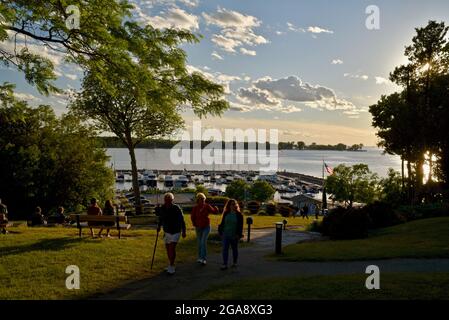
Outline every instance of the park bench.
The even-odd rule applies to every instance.
[[[7,219],[5,214],[0,214],[0,232],[2,232],[4,228],[6,231],[6,229],[9,225],[9,223]]]
[[[88,228],[92,228],[101,229],[99,228],[108,229],[117,229],[118,233],[119,239],[121,238],[121,230],[128,230],[132,226],[128,222],[128,217],[124,216],[115,216],[117,215],[112,216],[102,215],[96,216],[98,215],[74,214],[70,214],[70,221],[76,222],[76,226],[79,230],[79,238],[82,234],[82,227]],[[116,225],[107,225],[107,222],[112,222]],[[95,225],[89,225],[89,222],[95,223]]]

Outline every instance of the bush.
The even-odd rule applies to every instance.
[[[367,237],[370,223],[370,219],[366,212],[361,209],[338,207],[330,211],[329,215],[324,218],[322,224],[322,231],[323,235],[328,236],[332,239],[355,239]]]
[[[287,206],[280,206],[279,209],[279,213],[280,213],[282,217],[290,217],[292,212],[292,210]]]
[[[412,206],[408,205],[409,206],[402,206],[397,209],[397,212],[402,216],[408,221],[419,219],[438,217],[449,216],[449,203],[434,203],[430,204],[424,204]]]
[[[222,210],[223,212],[224,206],[229,199],[228,197],[222,196],[211,196],[206,199],[206,201],[207,203],[213,206],[217,206],[221,213]]]
[[[360,209],[361,211],[365,212],[368,216],[370,220],[370,228],[373,229],[383,228],[395,225],[406,222],[406,218],[394,210],[391,204],[385,202],[377,201],[373,203],[368,205],[367,205]]]
[[[268,203],[266,206],[266,214],[270,216],[274,216],[276,213],[276,205],[273,203]]]
[[[249,214],[254,215],[252,214],[257,214],[260,208],[260,202],[256,201],[249,201],[247,205],[249,213]]]

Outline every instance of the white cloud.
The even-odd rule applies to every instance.
[[[252,82],[251,88],[239,88],[236,98],[243,104],[260,109],[288,113],[303,111],[300,107],[291,103],[302,103],[307,107],[320,110],[339,111],[351,111],[351,116],[359,114],[362,110],[358,109],[353,103],[344,99],[338,97],[332,89],[318,85],[312,85],[303,81],[299,78],[294,76],[278,79],[273,79],[269,77],[265,77]]]
[[[211,55],[213,59],[218,60],[223,60],[225,59],[216,52],[215,50]]]
[[[288,31],[289,30],[294,32],[298,32],[302,33],[306,32],[306,30],[302,28],[298,27],[297,27],[293,24],[289,22],[287,22]]]
[[[235,53],[236,49],[244,45],[255,46],[268,43],[268,40],[261,35],[255,33],[253,29],[261,25],[261,21],[255,17],[250,15],[246,15],[239,12],[225,9],[219,7],[216,12],[212,14],[204,13],[202,14],[205,20],[208,25],[214,25],[221,28],[220,33],[213,35],[211,41],[217,45],[221,49],[225,51]]]
[[[78,76],[75,74],[66,74],[64,75],[67,79],[68,78],[72,80],[77,80]]]
[[[27,101],[27,102],[34,101],[39,102],[43,100],[33,95],[28,93],[18,92],[14,92],[14,95],[17,99]]]
[[[229,84],[233,81],[237,81],[241,80],[241,78],[237,76],[229,75],[218,72],[210,72],[204,71],[196,67],[191,65],[187,65],[186,67],[189,73],[197,72],[202,74],[205,77],[210,80],[220,84],[224,87],[225,94],[230,94],[231,92],[229,86]]]
[[[240,52],[245,55],[254,56],[256,56],[256,51],[252,50],[248,50],[248,49],[242,47],[241,49],[240,47]]]
[[[344,62],[340,59],[333,59],[331,63],[334,65],[344,64],[342,63]]]
[[[376,84],[380,85],[385,84],[389,84],[390,82],[391,81],[387,79],[379,76],[376,76],[375,78]]]
[[[217,34],[213,35],[211,41],[213,42],[219,47],[223,50],[229,52],[236,52],[234,49],[242,44],[240,41],[229,38],[227,38],[222,35],[215,35]]]
[[[192,14],[188,13],[184,10],[175,6],[167,9],[167,11],[162,11],[161,15],[155,16],[151,16],[144,12],[140,6],[136,6],[134,11],[136,15],[137,20],[142,23],[152,25],[153,27],[162,29],[167,28],[173,28],[182,29],[195,30],[199,29],[199,21],[198,17]]]
[[[351,78],[354,79],[360,79],[365,81],[369,79],[369,76],[367,75],[353,74],[349,73],[345,73],[344,76],[345,77]]]
[[[327,33],[331,34],[335,33],[331,30],[326,29],[316,26],[311,26],[306,30],[309,32],[318,34],[323,33]]]

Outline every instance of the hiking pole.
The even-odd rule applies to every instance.
[[[155,255],[156,249],[157,247],[158,237],[160,230],[158,227],[157,232],[156,239],[154,248],[153,253],[151,264],[151,269],[152,271]]]

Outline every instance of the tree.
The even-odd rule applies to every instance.
[[[328,176],[325,183],[326,187],[326,191],[333,194],[333,198],[337,201],[342,202],[352,207],[354,202],[369,203],[373,202],[378,196],[379,191],[378,178],[376,174],[371,173],[367,165],[363,164],[357,164],[349,167],[342,164],[334,168],[332,175]]]
[[[394,206],[402,203],[403,199],[403,194],[402,181],[400,173],[391,168],[390,167],[388,174],[386,178],[381,179],[380,184],[382,189],[381,194],[381,199],[387,203]]]
[[[304,150],[306,146],[305,142],[303,141],[298,141],[297,144],[297,149],[300,150]]]
[[[56,117],[51,107],[42,105],[32,109],[23,101],[16,100],[12,93],[12,86],[0,86],[0,93],[2,100],[0,107],[0,174],[2,182],[0,186],[0,193],[10,209],[11,214],[15,219],[19,218],[26,219],[33,211],[35,206],[41,206],[45,213],[62,205],[69,210],[77,210],[81,204],[88,204],[88,200],[92,197],[96,197],[101,201],[112,198],[113,193],[114,177],[111,169],[106,166],[108,158],[104,149],[98,147],[94,131],[80,123],[79,119],[71,115],[66,115],[60,118]]]
[[[137,57],[141,55],[139,47],[129,41],[138,36],[133,34],[135,25],[130,18],[133,6],[127,1],[94,0],[88,2],[81,0],[64,1],[58,0],[37,1],[17,0],[17,1],[0,1],[0,41],[8,44],[0,49],[0,61],[23,72],[27,81],[36,87],[41,94],[48,94],[59,90],[53,82],[57,77],[54,71],[54,64],[47,56],[43,54],[41,48],[45,47],[52,54],[86,69],[94,65],[108,64],[126,61],[130,55]],[[79,27],[67,23],[75,12],[70,10],[69,5],[79,10]]]
[[[245,200],[245,196],[249,190],[249,186],[244,180],[240,179],[236,179],[231,182],[231,183],[227,185],[226,190],[225,192],[227,197],[235,199],[239,201]]]
[[[133,187],[137,215],[141,212],[140,193],[138,181],[138,171],[135,154],[135,146],[147,138],[165,136],[182,127],[183,121],[180,112],[186,109],[187,105],[191,107],[194,113],[200,117],[208,115],[221,115],[228,107],[228,103],[221,98],[224,93],[223,87],[207,79],[200,72],[188,73],[186,66],[186,53],[178,47],[184,42],[196,42],[198,38],[186,31],[179,31],[170,29],[158,30],[148,26],[143,29],[135,25],[133,34],[142,34],[142,39],[132,39],[140,49],[140,60],[130,58],[121,65],[119,60],[111,66],[92,67],[83,81],[81,92],[75,95],[70,107],[77,115],[90,119],[102,130],[114,133],[128,148],[131,160]]]
[[[258,180],[253,183],[249,189],[249,191],[251,195],[251,199],[256,201],[265,202],[272,199],[276,191],[271,185],[271,184],[266,181],[260,181]]]

